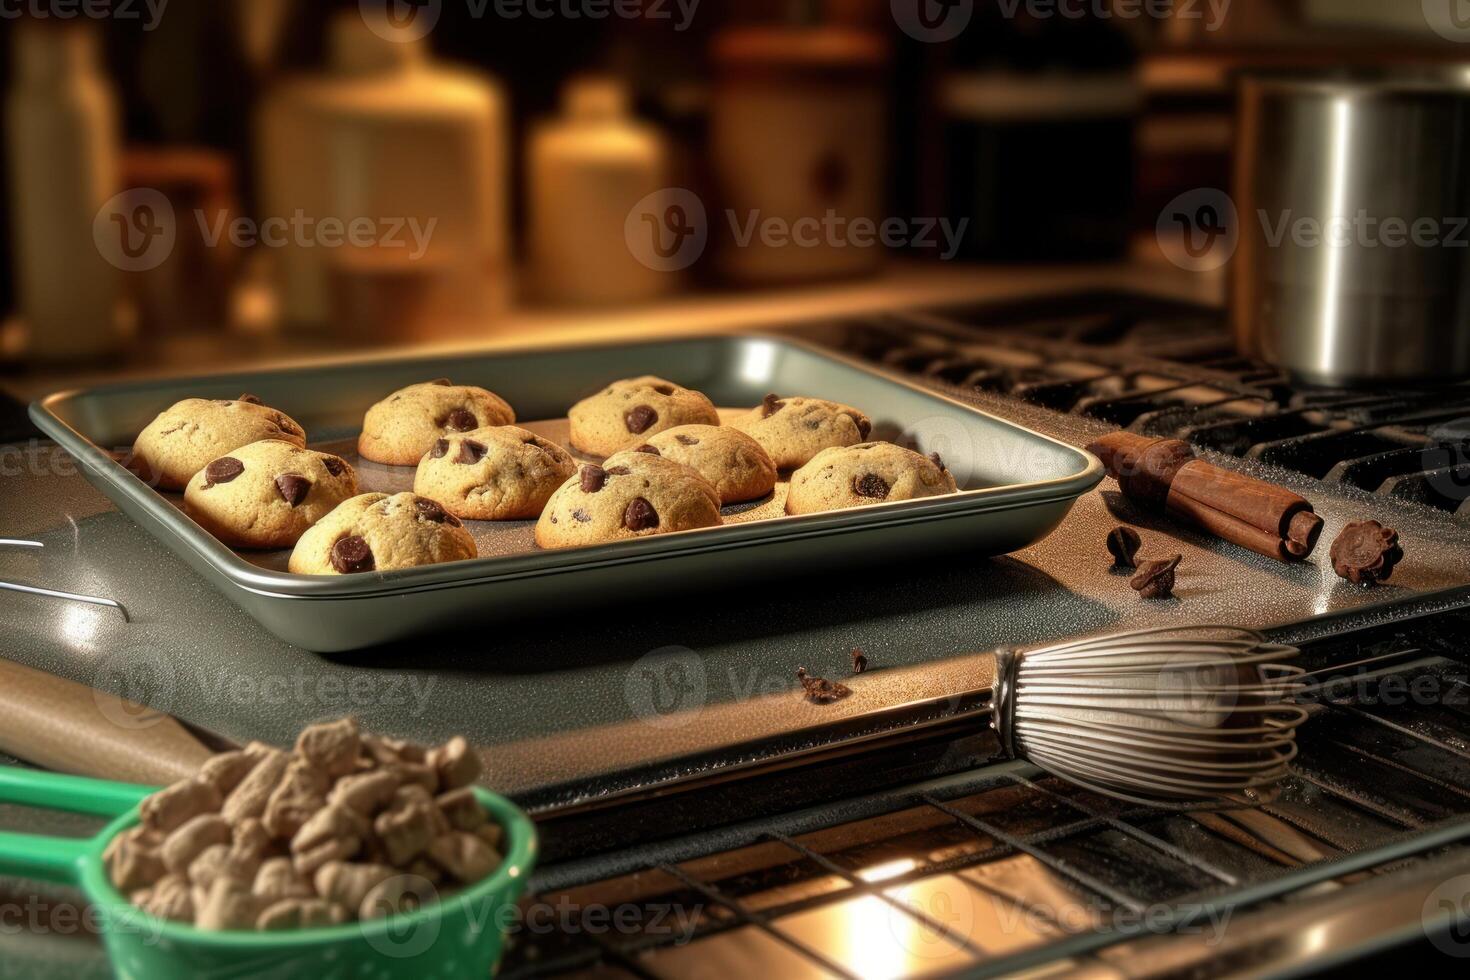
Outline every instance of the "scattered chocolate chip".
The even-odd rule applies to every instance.
[[[639,497],[631,501],[625,510],[623,521],[624,525],[627,529],[635,532],[649,529],[658,528],[660,521],[659,516],[653,507],[646,499]]]
[[[579,508],[572,512],[572,518],[580,523],[586,523],[591,521],[591,517],[586,510]]]
[[[334,456],[323,456],[322,461],[323,465],[332,476],[340,476],[345,470],[347,465],[344,460]]]
[[[440,438],[434,443],[429,452],[429,456],[436,459],[443,458],[447,453],[449,446],[448,440]]]
[[[776,394],[772,393],[766,395],[761,404],[762,418],[768,418],[783,408],[785,404]]]
[[[444,523],[449,516],[440,504],[433,500],[421,497],[416,499],[414,504],[418,516],[428,521],[440,524]]]
[[[262,399],[256,395],[248,393],[243,393],[235,400],[245,403],[259,405],[263,404]]]
[[[674,394],[675,390],[674,385],[664,384],[657,384],[652,386],[654,391],[665,396],[670,396]]]
[[[700,440],[696,437],[691,436],[684,434],[677,434],[675,437],[676,441],[685,446],[691,446],[699,444]]]
[[[454,462],[461,464],[474,464],[480,462],[488,452],[488,446],[473,440],[462,441]]]
[[[1390,578],[1396,566],[1403,559],[1404,554],[1395,529],[1385,527],[1375,520],[1349,523],[1333,543],[1330,554],[1336,574],[1356,585],[1371,586]]]
[[[853,484],[853,490],[858,496],[879,500],[886,499],[891,489],[889,484],[879,476],[870,473],[857,478]]]
[[[658,414],[652,407],[645,405],[638,405],[627,412],[624,417],[626,429],[632,434],[640,434],[646,431],[658,421]]]
[[[929,453],[929,458],[941,472],[947,472],[947,467],[942,458],[938,452]]]
[[[580,488],[587,493],[597,493],[605,486],[607,473],[603,468],[594,464],[589,464],[582,467],[580,474]]]
[[[349,536],[339,539],[333,546],[330,558],[332,568],[343,575],[374,570],[375,566],[374,557],[365,539],[360,536]]]
[[[312,484],[306,477],[295,474],[284,474],[277,477],[274,482],[280,496],[289,506],[293,508],[299,505],[306,497]]]
[[[1175,584],[1175,570],[1182,560],[1182,555],[1176,555],[1167,559],[1149,560],[1140,565],[1138,573],[1130,580],[1130,586],[1144,598],[1151,599],[1166,599],[1172,597]]]
[[[1124,526],[1119,526],[1109,533],[1106,540],[1107,551],[1113,556],[1115,567],[1129,569],[1136,568],[1135,558],[1142,544],[1140,535],[1134,529]]]
[[[637,447],[632,451],[636,452],[643,453],[655,456],[661,456],[661,452],[655,447],[649,444],[644,444]]]
[[[861,673],[865,672],[868,666],[868,659],[863,651],[857,648],[851,649],[852,668],[854,673]]]
[[[803,688],[806,696],[811,702],[822,704],[829,704],[847,697],[852,693],[850,689],[841,683],[830,681],[824,678],[809,675],[804,667],[799,667],[797,671],[797,677]]]
[[[605,471],[608,476],[619,476],[631,474],[631,468],[620,465],[608,468]]]
[[[479,427],[476,417],[468,410],[461,408],[451,412],[444,421],[443,426],[451,431],[464,432],[471,431]]]
[[[232,457],[223,457],[210,462],[205,469],[205,489],[220,484],[229,483],[241,475],[245,468],[241,461]]]

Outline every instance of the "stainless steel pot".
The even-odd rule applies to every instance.
[[[1238,128],[1235,194],[1241,231],[1232,272],[1231,303],[1236,339],[1242,352],[1284,367],[1308,382],[1337,385],[1392,380],[1457,380],[1470,377],[1470,68],[1328,80],[1297,77],[1249,78],[1242,83]]]

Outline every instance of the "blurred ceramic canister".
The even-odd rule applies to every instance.
[[[528,145],[529,235],[532,280],[537,294],[549,302],[573,305],[612,305],[648,300],[672,289],[678,276],[640,263],[626,238],[627,218],[638,202],[668,186],[670,179],[669,151],[659,132],[631,117],[627,87],[612,78],[589,76],[572,80],[563,91],[563,116],[537,125]]]

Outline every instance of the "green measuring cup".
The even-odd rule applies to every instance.
[[[505,937],[536,859],[536,830],[528,817],[508,800],[476,787],[475,795],[492,820],[504,830],[505,860],[493,874],[464,890],[407,914],[325,928],[270,932],[211,932],[154,917],[130,903],[110,883],[101,858],[110,839],[139,822],[138,804],[153,792],[152,788],[0,766],[0,801],[115,819],[95,837],[75,840],[0,831],[0,875],[35,878],[80,887],[89,900],[116,974],[129,980],[187,980],[198,977],[330,978],[335,977],[487,977],[498,965]]]

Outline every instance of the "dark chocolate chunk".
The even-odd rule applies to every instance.
[[[242,474],[245,468],[243,462],[233,457],[223,457],[210,462],[205,469],[205,483],[204,488],[231,482]]]
[[[1404,558],[1396,529],[1385,527],[1375,520],[1349,523],[1333,543],[1330,553],[1335,573],[1356,585],[1370,586],[1390,578],[1396,566]]]
[[[832,703],[847,697],[853,692],[843,684],[808,674],[804,667],[799,667],[797,671],[797,677],[802,686],[806,696],[812,702],[822,704]]]
[[[323,456],[322,462],[327,471],[334,477],[342,475],[346,468],[346,464],[344,460],[334,456]]]
[[[473,440],[463,440],[454,461],[460,464],[475,464],[482,460],[488,452],[488,446]]]
[[[667,384],[656,384],[652,386],[654,391],[665,396],[670,396],[674,394],[675,390],[674,386]]]
[[[1115,567],[1131,569],[1136,567],[1135,558],[1142,544],[1140,536],[1136,530],[1125,526],[1119,526],[1110,532],[1106,540],[1106,548],[1113,558]]]
[[[861,416],[854,415],[850,416],[858,428],[861,439],[866,441],[872,430],[872,424],[870,420]]]
[[[762,418],[768,418],[783,408],[785,403],[776,394],[772,393],[766,395],[761,404]]]
[[[607,473],[603,468],[594,464],[587,464],[580,470],[580,486],[583,491],[589,493],[597,493],[605,486]]]
[[[854,673],[861,673],[865,672],[868,666],[868,659],[863,651],[854,647],[851,651],[851,656]]]
[[[879,476],[870,473],[854,479],[853,490],[858,496],[879,500],[886,499],[891,489],[889,484]]]
[[[258,405],[262,405],[263,403],[262,399],[256,395],[248,393],[242,393],[236,400],[241,402]]]
[[[652,407],[645,405],[637,405],[624,415],[625,425],[629,433],[640,434],[646,431],[658,421],[658,414]]]
[[[635,448],[633,451],[641,453],[648,454],[655,456],[661,456],[661,452],[655,447],[649,444],[644,444]]]
[[[696,437],[690,436],[686,434],[675,434],[676,441],[685,446],[691,446],[699,444],[700,440]]]
[[[312,485],[309,479],[303,476],[295,474],[284,474],[277,477],[274,482],[280,496],[289,506],[293,508],[300,504],[306,497]]]
[[[375,566],[374,557],[365,539],[360,536],[349,536],[339,539],[333,546],[330,558],[333,569],[342,574],[348,574],[373,570]]]
[[[657,528],[660,522],[659,516],[653,507],[646,499],[639,497],[630,502],[625,510],[623,522],[627,529],[634,532]]]
[[[1175,584],[1175,570],[1182,560],[1182,555],[1176,555],[1166,559],[1144,561],[1139,567],[1139,572],[1130,580],[1130,586],[1144,598],[1151,599],[1166,599],[1172,597]]]
[[[572,512],[573,519],[581,523],[586,523],[591,521],[591,517],[584,509],[578,508]]]
[[[448,440],[440,438],[434,443],[429,452],[429,456],[436,459],[443,458],[447,453],[449,446]]]
[[[938,452],[929,453],[929,459],[939,468],[941,472],[947,472],[947,467],[942,458]]]
[[[419,497],[414,502],[415,508],[419,517],[428,521],[441,524],[445,522],[449,515],[438,502],[427,498]]]
[[[472,431],[480,426],[473,413],[460,407],[451,412],[444,421],[443,426],[451,431],[464,432]]]

